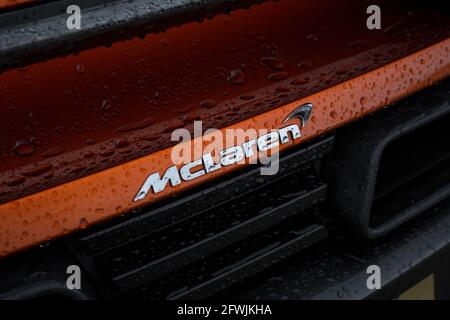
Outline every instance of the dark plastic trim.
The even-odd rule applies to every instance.
[[[445,184],[424,198],[420,199],[415,199],[415,203],[376,226],[371,225],[371,216],[374,200],[375,190],[379,172],[380,160],[388,145],[396,140],[437,120],[450,113],[450,79],[440,85],[404,100],[397,105],[373,115],[369,116],[363,120],[345,127],[336,136],[335,150],[332,156],[332,164],[328,170],[331,178],[330,189],[331,204],[336,210],[337,214],[341,216],[355,232],[370,239],[382,236],[441,201],[450,196],[450,183]],[[440,143],[443,148],[448,148],[449,144],[445,143],[446,137],[433,137],[434,141],[428,143]]]
[[[184,292],[169,297],[170,300],[197,299],[202,299],[227,288],[243,279],[256,274],[270,267],[279,261],[285,259],[318,242],[326,238],[327,232],[323,226],[317,225],[312,225],[300,231],[300,235],[295,238],[275,247],[275,248],[256,255],[249,259],[245,259],[239,262],[234,264],[230,270],[208,280]]]
[[[139,281],[151,281],[199,260],[203,257],[265,230],[297,214],[301,214],[306,210],[310,208],[317,203],[325,199],[326,191],[326,186],[323,185],[311,191],[272,209],[230,228],[223,231],[181,250],[151,262],[139,268],[126,273],[114,278],[113,281],[123,290],[130,289],[133,285]]]
[[[366,241],[351,236],[348,232],[330,233],[328,240],[316,245],[313,250],[306,250],[302,254],[291,258],[288,263],[283,263],[251,282],[249,281],[226,291],[212,299],[226,299],[230,297],[239,300],[277,300],[282,298],[290,300],[350,300],[373,299],[397,299],[403,292],[431,274],[435,276],[435,299],[444,299],[449,297],[450,282],[446,281],[450,264],[450,201],[448,200],[379,240]],[[378,265],[381,270],[381,290],[367,288],[368,273],[367,268],[371,265]]]
[[[2,261],[0,268],[0,300],[14,300],[55,298],[55,297],[73,300],[88,300],[97,299],[97,294],[91,282],[90,278],[75,258],[69,253],[65,247],[57,243],[53,243],[43,247],[38,247],[10,258]],[[81,269],[81,289],[70,290],[67,286],[67,280],[69,276],[66,272],[69,265],[79,265]]]

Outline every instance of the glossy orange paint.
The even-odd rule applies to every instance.
[[[172,164],[170,155],[172,148],[167,148],[146,156],[70,182],[0,205],[0,254],[3,256],[52,239],[124,213],[134,208],[147,205],[172,194],[229,173],[242,165],[229,166],[193,181],[183,183],[175,187],[169,187],[163,192],[151,195],[139,202],[131,202],[136,193],[150,173],[163,171]],[[450,75],[450,38],[423,50],[377,69],[317,93],[227,127],[236,129],[241,128],[270,129],[277,128],[289,112],[299,104],[310,102],[315,105],[311,120],[302,132],[303,137],[294,144],[301,143],[383,107]],[[285,145],[282,150],[294,145]]]
[[[205,128],[223,128],[305,97],[372,70],[450,37],[450,17],[432,6],[433,1],[381,0],[376,2],[383,7],[383,30],[368,30],[366,26],[366,10],[369,0],[317,0],[311,1],[282,0],[264,2],[247,9],[241,9],[198,22],[187,23],[158,34],[147,34],[144,39],[137,38],[103,47],[83,51],[76,55],[52,59],[0,74],[0,203],[5,203],[153,153],[173,145],[169,137],[173,129],[183,127],[190,129],[194,119],[202,119]],[[238,77],[235,70],[241,70],[243,78]]]
[[[31,3],[34,2],[38,2],[41,0],[0,0],[0,9],[16,7],[15,6]]]

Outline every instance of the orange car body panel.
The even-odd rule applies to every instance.
[[[224,168],[190,182],[185,182],[175,187],[168,187],[162,193],[148,195],[144,200],[137,202],[132,201],[137,192],[149,174],[156,172],[163,172],[172,165],[171,156],[172,147],[169,147],[117,166],[0,205],[0,254],[3,256],[52,239],[124,213],[139,206],[147,205],[177,192],[188,189],[237,169],[243,165],[235,165]],[[450,75],[450,38],[389,64],[324,90],[231,125],[227,128],[277,129],[288,113],[300,104],[308,102],[315,104],[311,120],[302,132],[302,138],[291,144],[282,147],[281,151],[294,145],[301,143],[383,107]]]
[[[130,41],[116,42],[110,47],[98,47],[65,57],[61,57],[0,73],[0,204],[23,197],[150,154],[174,144],[170,139],[171,130],[181,127],[191,128],[193,119],[202,119],[204,128],[223,128],[305,97],[389,63],[450,37],[450,17],[433,8],[402,0],[397,1],[383,0],[379,2],[388,13],[382,16],[386,30],[367,30],[365,0],[321,0],[311,1],[283,0],[278,2],[269,1],[243,9],[215,16],[210,20],[186,23],[158,34],[147,34],[144,39],[134,38]],[[241,69],[245,79],[230,79],[231,71]]]

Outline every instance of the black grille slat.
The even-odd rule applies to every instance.
[[[141,281],[146,280],[150,281],[165,274],[180,268],[189,263],[195,262],[205,256],[266,229],[282,221],[311,207],[318,202],[324,200],[326,192],[326,186],[322,185],[317,188],[303,195],[297,197],[277,207],[251,218],[244,222],[231,227],[203,240],[197,242],[192,245],[151,262],[137,269],[116,277],[112,280],[122,289],[126,289],[138,279]]]
[[[265,217],[265,214],[272,212],[283,212],[276,207],[284,207],[293,200],[283,198],[285,189],[302,193],[293,199],[304,199],[302,205],[307,209],[313,205],[318,191],[322,194],[317,200],[323,199],[325,192],[323,185],[318,185],[312,175],[309,178],[297,175],[293,175],[277,183],[270,185],[270,191],[257,191],[228,203],[203,212],[188,219],[177,222],[144,237],[98,255],[100,260],[104,260],[106,265],[114,262],[115,268],[113,269],[115,275],[124,273],[134,268],[133,263],[128,262],[124,263],[117,262],[116,257],[129,261],[152,261],[189,247],[207,239],[213,238],[219,234],[236,229],[237,227],[260,217]],[[276,221],[284,215],[284,213],[272,219]],[[139,250],[138,254],[133,254],[132,250]],[[139,266],[144,263],[139,262]]]
[[[264,270],[269,268],[276,263],[293,255],[327,237],[327,230],[322,225],[313,225],[303,230],[298,231],[299,235],[293,239],[280,243],[260,252],[251,257],[238,262],[227,268],[227,271],[220,273],[198,285],[185,291],[172,295],[167,298],[175,300],[188,299],[201,299],[212,295]]]
[[[265,270],[323,239],[327,236],[327,232],[322,225],[314,224],[311,219],[305,219],[302,215],[288,220],[263,232],[242,241],[223,250],[217,252],[206,258],[167,275],[155,282],[150,282],[126,293],[131,298],[146,297],[153,299],[190,299],[200,297],[206,297],[214,294],[237,283],[241,282]]]

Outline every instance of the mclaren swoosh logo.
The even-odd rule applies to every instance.
[[[297,118],[301,119],[301,128],[304,128],[310,117],[312,112],[313,106],[311,103],[308,103],[301,105],[298,107],[287,116],[283,122],[284,123],[292,119],[296,119]]]
[[[294,123],[282,127],[277,130],[259,136],[255,139],[246,142],[240,145],[225,149],[219,152],[220,160],[215,162],[211,153],[203,154],[202,158],[188,163],[179,168],[174,165],[166,169],[162,176],[157,172],[150,174],[136,195],[133,201],[139,201],[144,199],[151,190],[154,193],[159,193],[166,189],[169,183],[173,187],[178,185],[185,181],[193,180],[220,169],[225,166],[236,164],[246,158],[249,158],[259,154],[258,152],[267,152],[284,144],[295,141],[301,137],[300,129],[304,128],[310,118],[314,106],[310,103],[300,105],[296,108],[283,120],[283,124],[291,120],[300,119],[300,125]]]

